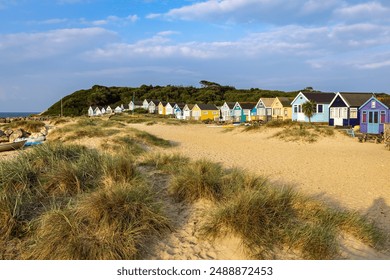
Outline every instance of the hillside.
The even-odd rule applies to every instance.
[[[79,90],[67,96],[62,99],[63,116],[78,116],[87,114],[88,106],[105,106],[109,105],[112,107],[122,104],[127,104],[132,100],[134,95],[134,100],[154,99],[187,103],[213,103],[217,105],[222,105],[224,101],[233,102],[238,101],[257,102],[260,97],[272,97],[281,96],[294,97],[297,93],[296,91],[292,92],[288,92],[272,90],[265,90],[256,88],[248,89],[237,89],[231,86],[223,86],[213,82],[201,81],[201,87],[197,88],[192,86],[187,87],[170,85],[164,86],[143,85],[137,88],[127,87],[109,87],[96,85],[89,89]],[[61,111],[61,99],[42,114],[47,115],[60,115]]]

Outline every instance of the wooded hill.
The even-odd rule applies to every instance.
[[[164,101],[180,102],[189,104],[202,103],[211,103],[218,106],[223,104],[225,101],[230,102],[234,102],[238,101],[245,102],[257,102],[260,97],[274,97],[278,96],[295,97],[299,91],[289,92],[270,90],[265,90],[256,88],[246,89],[237,89],[231,86],[223,86],[213,82],[205,81],[200,81],[201,87],[197,88],[192,86],[172,86],[174,85],[161,86],[143,85],[137,88],[127,87],[108,87],[99,85],[95,85],[90,89],[79,90],[67,96],[62,99],[63,116],[75,116],[86,115],[89,106],[106,106],[110,105],[113,108],[120,104],[128,105],[131,100],[140,101],[147,99],[154,99]],[[61,114],[61,99],[42,114],[46,115],[57,116]]]

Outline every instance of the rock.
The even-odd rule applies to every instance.
[[[1,129],[0,132],[0,137],[5,135],[5,134]]]
[[[48,130],[46,126],[44,127],[40,130],[41,135],[46,136],[47,136],[48,132]]]
[[[13,135],[13,130],[12,129],[8,129],[5,131],[5,134],[8,138],[12,133]]]
[[[22,129],[18,129],[14,131],[13,132],[9,137],[9,142],[15,142],[13,141],[19,138],[22,138],[24,134]]]
[[[0,137],[0,143],[7,142],[9,142],[9,140],[7,136],[5,135],[1,136]]]
[[[26,138],[30,136],[31,134],[31,133],[26,131],[22,129],[20,129],[22,133],[22,136],[20,137]]]

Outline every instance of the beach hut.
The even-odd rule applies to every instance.
[[[252,120],[251,119],[251,113],[252,109],[256,107],[256,103],[246,102],[240,102],[242,103],[236,102],[233,108],[233,121],[236,122],[241,122],[241,123]]]
[[[233,109],[235,105],[235,102],[223,102],[225,103],[221,106],[220,111],[222,121],[228,121],[232,120],[233,113]]]
[[[101,107],[100,110],[102,114],[102,115],[106,114],[106,111],[104,107]]]
[[[195,104],[193,108],[192,109],[192,118],[196,120],[219,120],[219,109],[213,104]]]
[[[91,105],[88,110],[88,116],[91,116],[89,117],[94,116],[94,110]]]
[[[335,96],[335,93],[327,92],[300,92],[294,99],[291,103],[292,107],[292,120],[294,121],[309,122],[309,118],[303,113],[302,108],[303,104],[309,101],[314,102],[315,106],[313,115],[310,119],[311,122],[322,123],[329,123],[329,105]]]
[[[129,109],[130,111],[134,111],[134,109],[140,108],[144,108],[144,105],[142,101],[130,101],[129,105]],[[146,107],[145,111],[147,109]]]
[[[173,108],[173,110],[174,114],[177,119],[182,119],[184,118],[183,114],[185,105],[184,103],[176,103]]]
[[[287,97],[276,97],[273,102],[271,106],[272,108],[272,119],[275,120],[283,120],[292,119],[292,112],[291,99]]]
[[[117,106],[114,110],[114,111],[116,114],[124,112],[123,111],[121,107],[122,106]]]
[[[246,122],[245,121],[245,117],[243,121],[242,118],[243,115],[242,112],[242,108],[239,102],[236,102],[234,106],[233,105],[232,115],[232,119],[234,123]]]
[[[373,96],[373,93],[364,93],[342,92],[338,92],[335,96],[331,102],[329,106],[330,110],[329,115],[329,126],[354,126],[360,124],[360,119],[359,108],[369,99]]]
[[[161,101],[160,101],[158,105],[158,114],[161,115],[165,115],[166,110],[165,107],[167,104],[167,102]]]
[[[240,105],[242,109],[242,120],[247,121],[252,121],[252,114],[250,113],[255,112],[252,110],[256,110],[254,111],[257,112],[256,107],[256,103],[254,102],[241,102]]]
[[[192,110],[194,106],[193,104],[186,104],[183,108],[183,119],[188,120],[190,120],[192,117]]]
[[[173,108],[175,104],[175,102],[167,102],[167,104],[165,106],[165,115],[174,115],[174,111]]]
[[[160,102],[159,100],[151,100],[148,105],[148,109],[149,113],[153,114],[158,113],[158,106]]]
[[[363,105],[359,107],[360,119],[360,131],[363,133],[375,134],[379,134],[384,132],[384,123],[390,123],[390,103],[389,99],[380,101],[374,96],[370,97]]]
[[[146,110],[148,110],[149,106],[149,104],[151,100],[149,100],[145,99],[142,103],[142,108]]]
[[[102,114],[102,113],[99,107],[95,107],[94,110],[94,111],[93,115],[96,116],[101,116]]]
[[[268,121],[270,121],[272,118],[272,104],[274,100],[274,98],[260,98],[255,107],[256,107],[257,113],[259,120]]]
[[[112,114],[113,112],[111,107],[109,106],[107,106],[106,110],[106,114]]]

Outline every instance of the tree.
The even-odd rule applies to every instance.
[[[311,118],[314,114],[316,112],[315,108],[316,104],[314,101],[308,101],[302,104],[302,111],[309,119],[310,124],[311,122]]]

